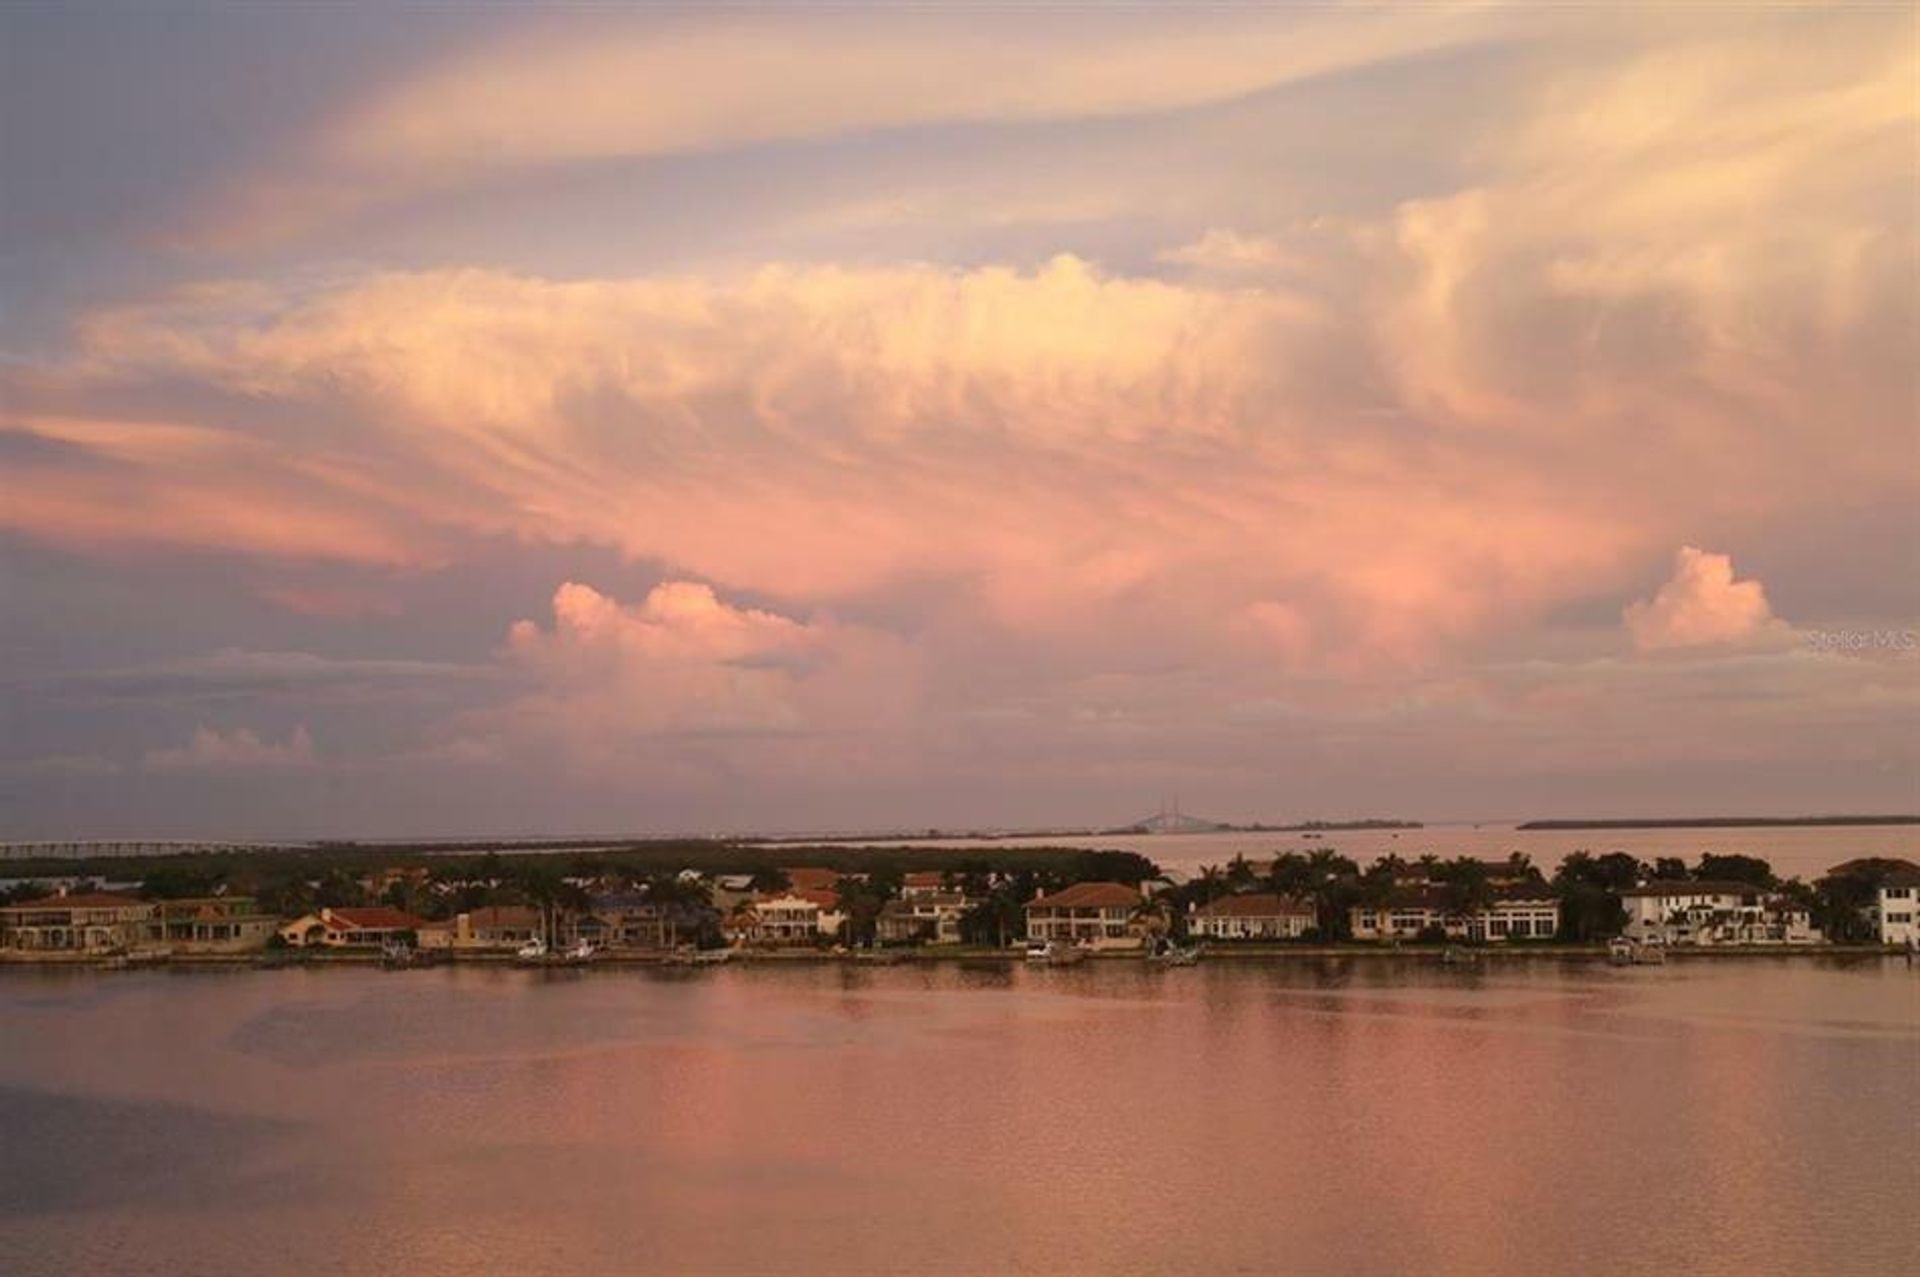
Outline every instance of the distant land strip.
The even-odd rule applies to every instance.
[[[1793,817],[1722,817],[1538,820],[1517,825],[1517,829],[1524,831],[1556,831],[1695,828],[1845,827],[1852,826],[1893,826],[1920,825],[1920,815],[1870,815],[1862,816],[1828,815]]]

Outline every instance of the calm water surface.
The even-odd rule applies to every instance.
[[[1920,1267],[1920,973],[1895,959],[1695,961],[1629,971],[1542,957],[1461,969],[1390,959],[1214,963],[1172,972],[1106,962],[1076,968],[759,966],[697,972],[454,970],[0,975],[0,1268],[7,1272],[814,1273],[1897,1273]]]

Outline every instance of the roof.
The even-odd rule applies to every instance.
[[[323,918],[329,926],[354,930],[415,930],[425,925],[425,920],[400,910],[385,906],[332,908]]]
[[[123,908],[130,906],[149,906],[149,902],[134,896],[108,892],[79,892],[65,895],[54,895],[12,905],[12,909],[32,909],[67,908],[90,909]]]
[[[1419,909],[1451,913],[1456,911],[1456,900],[1445,885],[1404,885],[1393,887],[1377,905],[1359,904],[1354,908]],[[1543,882],[1534,881],[1489,886],[1485,898],[1487,906],[1526,901],[1554,902],[1556,897],[1551,887]]]
[[[915,910],[943,907],[964,908],[968,902],[966,896],[956,892],[938,892],[931,894],[924,894],[911,899],[897,898],[886,901],[881,908],[882,914],[890,912],[912,914]]]
[[[1906,858],[1887,856],[1883,857],[1870,856],[1852,859],[1833,866],[1827,871],[1827,876],[1840,876],[1858,873],[1909,873],[1920,874],[1920,864]]]
[[[499,928],[516,928],[532,925],[539,925],[543,920],[539,910],[526,906],[492,906],[469,910],[470,925],[474,927]]]
[[[939,888],[943,885],[947,876],[943,871],[915,871],[904,874],[903,885],[909,887]]]
[[[1072,885],[1056,893],[1039,895],[1027,903],[1026,908],[1102,908],[1139,905],[1143,898],[1139,891],[1123,884],[1108,882],[1080,882]]]
[[[1314,906],[1296,898],[1272,893],[1246,893],[1226,896],[1199,907],[1194,911],[1196,916],[1214,918],[1237,917],[1315,916]]]
[[[817,908],[821,907],[818,897],[821,893],[790,890],[782,892],[765,893],[755,898],[751,903],[754,907],[792,906],[798,904],[812,905]]]
[[[1622,898],[1669,898],[1695,896],[1728,895],[1763,895],[1767,889],[1754,884],[1727,880],[1657,880],[1620,892]]]
[[[796,891],[805,889],[818,890],[830,890],[838,884],[842,876],[839,871],[818,866],[789,868],[782,870],[791,885]]]

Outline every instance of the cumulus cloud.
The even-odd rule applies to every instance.
[[[978,596],[993,622],[1038,632],[1101,628],[1105,609],[1179,608],[1191,616],[1229,616],[1252,601],[1282,602],[1323,627],[1287,650],[1407,659],[1568,578],[1617,560],[1634,537],[1595,497],[1465,440],[1405,438],[1403,424],[1358,411],[1375,390],[1320,381],[1315,358],[1337,336],[1325,315],[1292,295],[1115,276],[1065,256],[1038,270],[771,268],[735,280],[659,279],[570,283],[481,272],[387,275],[310,295],[198,294],[99,315],[86,326],[82,379],[190,375],[235,395],[331,404],[372,438],[361,460],[318,468],[308,450],[237,436],[250,465],[363,508],[376,529],[411,521],[551,541],[591,539],[720,583],[809,604],[918,581],[952,580]],[[139,437],[34,419],[27,428],[83,446],[184,504],[207,482],[207,470],[150,450]],[[36,503],[10,515],[53,534],[68,522],[115,526],[85,476],[39,475]],[[361,553],[321,532],[301,548],[312,555]],[[396,450],[414,478],[367,471]],[[63,502],[72,509],[49,526],[35,516]]]
[[[542,559],[540,582],[585,579],[622,556],[652,594],[568,585],[505,640],[502,703],[434,726],[421,758],[449,766],[548,755],[758,777],[906,759],[935,737],[940,775],[1259,771],[1258,723],[1312,720],[1357,775],[1372,741],[1432,763],[1483,723],[1486,767],[1611,703],[1710,687],[1688,730],[1779,722],[1730,707],[1772,689],[1888,722],[1899,708],[1840,681],[1722,677],[1779,628],[1761,588],[1699,550],[1626,619],[1641,650],[1682,649],[1623,674],[1573,659],[1618,647],[1618,602],[1645,591],[1645,563],[1690,539],[1766,556],[1769,590],[1801,618],[1806,573],[1775,551],[1789,529],[1920,504],[1911,447],[1914,58],[1907,15],[1879,9],[1528,10],[1416,8],[1233,14],[1169,45],[1163,26],[1036,19],[1029,45],[982,27],[941,47],[905,25],[680,21],[643,34],[598,14],[531,40],[447,50],[327,109],[255,191],[265,203],[208,217],[226,276],[95,303],[0,370],[0,528],[92,556],[235,560],[302,624],[424,632],[408,583],[440,564],[484,565],[511,543]],[[421,191],[458,190],[307,243],[307,268],[245,258],[234,224]],[[170,686],[253,695],[439,679],[427,670],[323,672],[283,658],[165,674]],[[1459,39],[1503,39],[1399,77],[1339,74]],[[1542,658],[1539,681],[1476,679],[1476,660]],[[725,203],[735,238],[709,243],[702,215]],[[491,642],[504,618],[489,613],[466,643]]]
[[[529,691],[501,709],[474,715],[464,728],[468,741],[504,733],[516,742],[555,741],[585,753],[615,751],[658,737],[759,737],[881,729],[899,718],[913,677],[900,644],[883,634],[818,616],[799,620],[767,610],[728,603],[702,582],[668,581],[657,586],[638,604],[627,605],[584,584],[565,582],[553,594],[551,626],[522,619],[509,630],[504,656],[532,684]]]
[[[282,742],[269,741],[247,727],[223,731],[205,725],[197,728],[186,745],[147,751],[140,764],[144,771],[164,773],[215,773],[296,770],[314,767],[319,763],[312,739],[304,725],[296,726]]]
[[[1759,580],[1735,580],[1731,557],[1684,545],[1676,554],[1672,575],[1651,599],[1634,602],[1624,610],[1624,621],[1637,647],[1643,651],[1742,642],[1774,626],[1774,617]]]

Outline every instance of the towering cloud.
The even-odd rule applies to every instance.
[[[1623,616],[1636,645],[1643,650],[1739,642],[1757,635],[1774,620],[1760,581],[1734,579],[1731,557],[1685,546],[1676,553],[1673,574],[1652,598],[1628,605]]]

